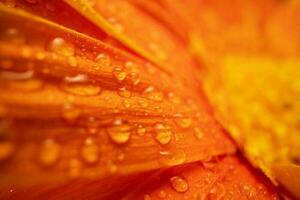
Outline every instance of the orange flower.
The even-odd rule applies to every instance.
[[[212,113],[222,113],[226,119],[230,119],[221,109],[227,102],[215,100],[211,85],[219,71],[217,59],[224,59],[225,51],[234,52],[242,50],[253,52],[260,48],[261,43],[250,44],[254,36],[247,33],[257,26],[250,19],[257,17],[250,8],[261,14],[264,10],[273,9],[278,3],[231,2],[233,7],[226,6],[227,2],[202,1],[192,0],[188,2],[177,0],[154,1],[144,0],[64,0],[7,0],[0,4],[0,186],[0,199],[9,199],[134,199],[279,199],[278,192],[282,189],[273,185],[263,174],[248,163],[236,148],[245,146],[233,135],[235,143],[223,127],[227,128],[232,135],[231,125],[219,119],[222,127]],[[225,33],[222,40],[217,39],[219,30],[236,23],[239,18],[242,25]],[[297,55],[298,45],[286,48],[288,55]],[[239,12],[226,13],[240,8],[250,9],[244,16],[238,16]],[[296,195],[295,187],[282,184],[288,191],[286,195]],[[250,160],[253,154],[243,151]],[[282,45],[279,39],[271,44]],[[220,95],[226,94],[226,90],[220,89]],[[237,29],[242,34],[232,34]],[[200,7],[204,12],[198,14]],[[222,20],[217,19],[216,12]],[[235,46],[239,42],[243,44]]]

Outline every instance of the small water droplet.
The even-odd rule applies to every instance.
[[[39,159],[42,164],[46,166],[50,166],[54,164],[58,159],[60,154],[60,145],[56,143],[53,139],[46,139],[41,146],[39,153]]]
[[[181,101],[180,97],[176,96],[173,92],[169,92],[167,96],[168,96],[168,98],[172,103],[179,104]]]
[[[129,100],[128,99],[124,99],[123,102],[124,107],[126,108],[130,108],[131,106],[131,104]]]
[[[51,50],[51,51],[64,56],[73,56],[75,53],[75,47],[70,43],[66,42],[63,38],[59,37],[55,37],[48,45],[48,49]]]
[[[144,136],[146,132],[146,128],[142,125],[138,125],[137,132],[138,135],[140,136]]]
[[[122,120],[118,119],[116,121],[115,119],[113,126],[108,128],[107,129],[108,134],[111,140],[116,143],[119,144],[124,144],[128,142],[130,138],[131,134],[131,128],[128,124],[123,122]]]
[[[170,182],[173,189],[178,192],[183,193],[187,191],[188,189],[188,185],[187,181],[183,178],[179,176],[172,176],[174,177],[170,178]]]
[[[118,169],[118,166],[111,161],[109,161],[107,165],[107,169],[109,173],[110,172],[112,174],[116,173]]]
[[[160,60],[165,60],[167,59],[167,55],[161,48],[161,47],[154,43],[150,43],[149,46],[150,51],[154,53],[156,57]]]
[[[4,83],[6,88],[8,88],[17,91],[28,92],[32,92],[37,91],[42,88],[44,84],[41,80],[37,79],[28,79],[30,80],[18,81],[8,81]]]
[[[62,88],[64,91],[74,95],[81,96],[95,96],[100,94],[101,92],[101,88],[99,86],[91,84],[72,83],[71,83],[67,83],[62,85]]]
[[[81,112],[81,110],[75,107],[71,104],[65,104],[63,107],[62,113],[62,117],[68,122],[73,122],[80,116]]]
[[[25,37],[22,32],[21,33],[18,29],[12,28],[10,28],[8,29],[1,34],[1,39],[8,42],[16,44],[25,44]]]
[[[143,99],[139,99],[138,102],[138,103],[142,108],[146,108],[148,106],[148,102]]]
[[[68,56],[68,64],[72,67],[76,67],[77,65],[77,60],[74,56],[70,56],[69,58]]]
[[[5,160],[12,156],[12,155],[14,151],[15,147],[12,142],[4,141],[0,141],[0,161]],[[1,113],[0,115],[1,117]]]
[[[166,191],[162,190],[160,190],[158,194],[158,197],[163,199],[166,198],[167,194]]]
[[[90,164],[93,164],[97,162],[99,158],[99,148],[97,144],[95,144],[95,141],[91,138],[87,138],[84,143],[81,149],[81,155],[84,161],[85,161]]]
[[[119,154],[118,152],[117,159],[119,161],[123,161],[125,157],[125,154],[121,152]]]
[[[122,33],[124,32],[124,28],[122,24],[115,18],[114,17],[110,17],[107,19],[108,21],[114,28],[117,32]]]
[[[145,194],[143,199],[146,200],[152,200],[151,196],[149,194]]]
[[[208,199],[215,200],[221,200],[226,194],[226,190],[224,186],[222,185],[224,184],[218,183],[217,182],[209,192],[206,198]]]
[[[82,164],[81,163],[78,159],[72,158],[69,162],[69,170],[68,172],[70,177],[73,178],[78,178],[76,177],[80,176]]]
[[[175,152],[163,151],[159,152],[160,156],[159,161],[162,165],[167,166],[173,166],[177,165],[182,164],[186,161],[186,155],[185,151],[181,150],[176,150]]]
[[[124,87],[120,88],[119,88],[118,92],[119,96],[127,98],[131,97],[131,92]]]
[[[127,76],[127,73],[124,71],[119,67],[115,67],[113,71],[113,75],[118,82],[120,82],[124,81]]]
[[[101,65],[104,66],[110,66],[111,64],[111,60],[110,58],[107,54],[102,53],[98,54],[94,61]]]
[[[154,128],[155,130],[155,138],[159,143],[164,145],[169,143],[170,142],[172,137],[172,133],[169,126],[159,123],[157,124],[156,124]]]
[[[201,129],[197,127],[195,127],[194,130],[194,134],[197,139],[200,140],[203,138],[203,133]]]
[[[131,84],[131,85],[135,86],[139,84],[140,83],[140,79],[139,74],[135,72],[132,72],[128,74],[128,78]]]
[[[184,118],[175,118],[175,122],[179,127],[184,128],[189,128],[192,124],[192,119],[187,117],[182,117]]]
[[[151,100],[155,101],[160,102],[163,100],[163,94],[161,92],[154,90],[156,89],[152,86],[147,87],[144,91],[144,94],[146,94],[148,99]]]

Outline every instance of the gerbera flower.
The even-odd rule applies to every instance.
[[[299,199],[299,83],[296,79],[299,73],[299,4],[295,2],[265,1],[209,1],[191,0],[187,2],[178,0],[151,1],[147,0],[5,0],[0,5],[0,199],[142,199],[146,200],[157,199],[279,199],[280,195]],[[294,30],[287,30],[292,25]]]

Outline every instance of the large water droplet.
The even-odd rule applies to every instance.
[[[127,75],[128,74],[119,67],[115,67],[113,70],[113,75],[118,82],[120,82],[124,81]]]
[[[155,138],[159,143],[164,145],[169,143],[170,142],[172,137],[172,133],[169,126],[159,123],[157,124],[156,124],[154,128],[155,130]]]
[[[100,54],[99,53],[95,59],[95,63],[96,62],[102,66],[110,66],[111,64],[111,60],[110,58],[107,54],[101,53]]]
[[[39,159],[42,164],[46,166],[50,166],[54,164],[58,159],[60,154],[60,145],[56,143],[53,139],[46,139],[43,143],[40,149],[39,154]]]
[[[174,177],[170,178],[170,182],[173,189],[178,192],[183,193],[187,191],[188,189],[188,185],[187,181],[183,178],[179,176],[172,176]]]
[[[48,45],[48,49],[58,54],[65,56],[73,56],[75,53],[75,48],[73,44],[66,42],[63,38],[59,37],[55,37]]]
[[[183,128],[188,128],[190,127],[192,123],[192,119],[190,118],[182,117],[184,118],[179,117],[181,118],[176,118],[174,119],[176,124],[180,127]]]
[[[159,161],[162,165],[167,166],[173,166],[177,165],[182,164],[186,161],[186,155],[185,151],[181,150],[176,150],[175,152],[163,151],[159,152],[160,156]]]
[[[99,147],[92,138],[87,138],[84,143],[81,149],[81,155],[84,161],[85,161],[90,164],[93,164],[97,162],[99,158]]]
[[[122,120],[118,119],[116,121],[115,119],[113,126],[108,128],[107,129],[108,134],[112,141],[118,144],[124,144],[128,142],[130,138],[131,134],[131,128],[128,124],[123,122]]]
[[[13,154],[15,147],[12,142],[4,141],[0,141],[0,161],[4,160],[8,158]]]

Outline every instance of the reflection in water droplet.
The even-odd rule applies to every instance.
[[[85,161],[90,164],[93,164],[97,162],[99,158],[99,148],[97,144],[95,144],[94,140],[91,138],[87,138],[84,143],[81,149],[81,155],[84,160]]]
[[[173,166],[177,165],[182,164],[186,161],[186,153],[182,150],[176,150],[175,152],[163,151],[159,152],[160,156],[159,161],[162,165],[167,166]]]
[[[159,143],[164,145],[169,143],[170,142],[172,137],[172,133],[169,126],[159,123],[157,124],[156,124],[154,128],[155,130],[155,138]]]
[[[176,191],[182,193],[187,191],[188,189],[188,184],[186,180],[179,176],[175,176],[171,178],[170,181],[172,188]]]
[[[175,118],[175,122],[179,127],[184,128],[188,128],[190,127],[192,123],[192,119],[190,118]]]
[[[53,139],[46,139],[43,143],[40,149],[39,154],[39,159],[42,164],[46,166],[50,166],[54,164],[58,159],[60,155],[60,145],[56,143]]]
[[[51,51],[64,56],[73,56],[75,53],[75,46],[74,48],[73,44],[66,42],[63,38],[59,37],[55,37],[48,45],[48,49]]]
[[[124,79],[125,81],[125,79],[127,75],[128,74],[119,67],[115,67],[113,71],[113,75],[118,82],[122,82]]]
[[[12,155],[14,151],[15,147],[12,142],[4,141],[0,141],[0,161],[7,159],[12,156]],[[0,115],[1,117],[1,113]]]
[[[102,66],[110,66],[111,64],[111,60],[110,58],[107,54],[101,53],[100,54],[99,53],[95,59],[95,63],[96,62]]]
[[[108,134],[111,140],[116,143],[119,144],[124,144],[128,142],[130,138],[131,134],[131,127],[126,123],[125,123],[121,120],[117,119],[116,121],[115,119],[113,126],[108,128],[107,129]]]

